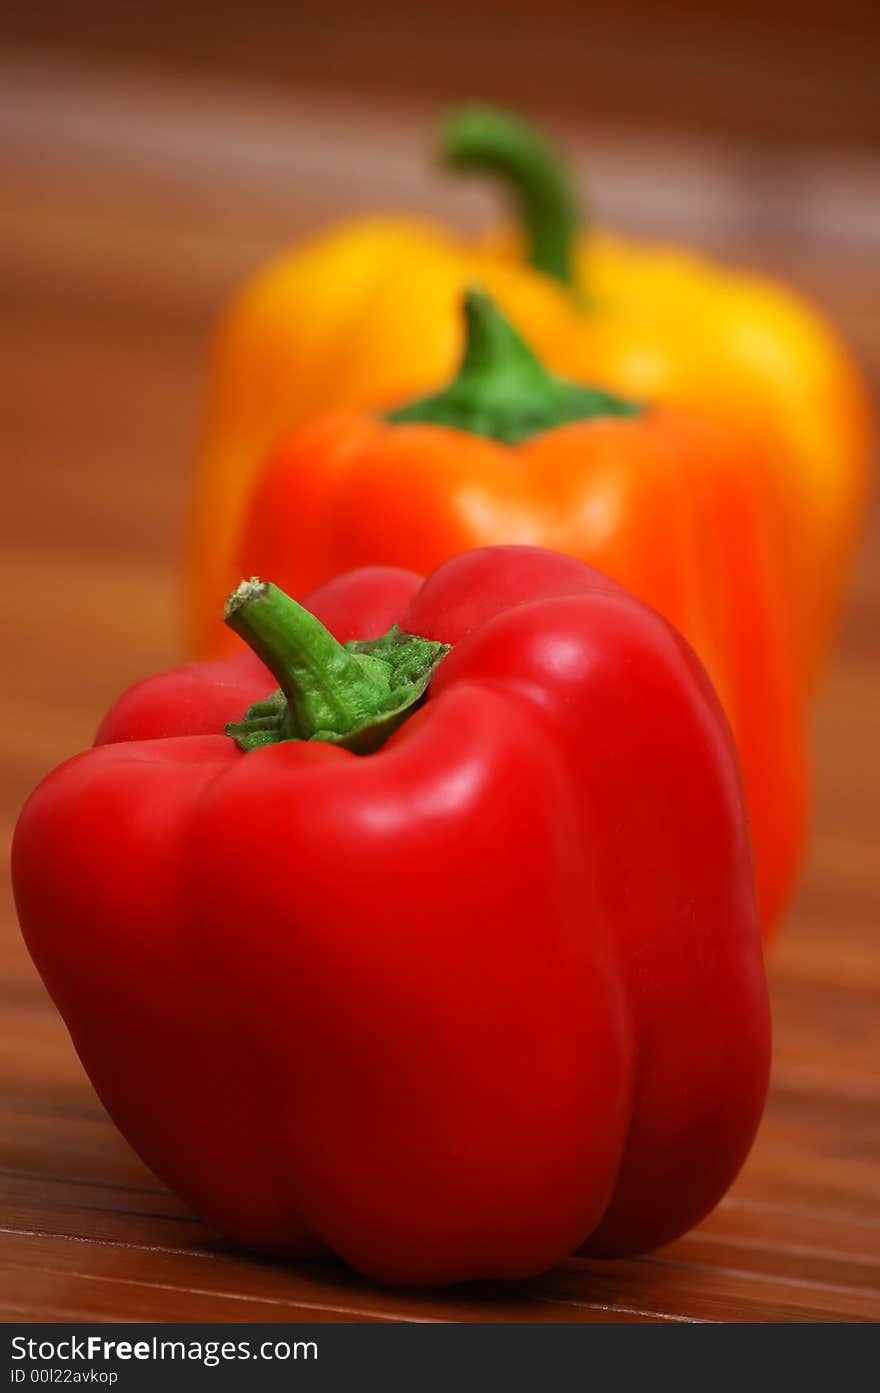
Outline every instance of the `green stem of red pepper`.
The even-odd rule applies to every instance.
[[[443,161],[454,169],[497,175],[507,184],[526,238],[528,263],[566,286],[574,287],[573,238],[586,221],[564,164],[556,150],[530,124],[502,111],[484,107],[465,107],[450,114],[441,127],[440,146]]]
[[[226,733],[246,752],[283,741],[315,741],[339,745],[358,753],[369,753],[379,747],[412,712],[425,695],[435,667],[448,649],[440,643],[404,634],[395,628],[379,639],[340,644],[310,612],[273,585],[255,578],[242,582],[226,603],[225,621],[260,658],[279,683],[278,692],[249,708],[240,721],[226,726]]]
[[[549,372],[484,293],[474,290],[465,297],[466,345],[461,367],[454,381],[439,393],[415,401],[388,414],[387,419],[394,423],[427,423],[455,428],[513,446],[535,435],[572,422],[612,416],[634,417],[641,413],[643,407],[596,389],[568,382]]]

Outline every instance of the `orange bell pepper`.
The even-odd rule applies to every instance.
[[[272,454],[252,496],[233,563],[239,574],[270,574],[292,594],[302,594],[341,571],[376,562],[426,573],[463,550],[509,541],[552,548],[594,565],[656,608],[685,635],[704,662],[722,700],[739,747],[755,852],[760,914],[765,931],[772,931],[790,896],[804,840],[807,801],[802,692],[779,574],[765,459],[753,439],[715,421],[671,407],[642,407],[550,375],[485,297],[474,292],[466,298],[467,346],[460,374],[448,389],[391,413],[388,418],[353,414],[330,417],[294,431]]]
[[[222,599],[238,579],[232,560],[239,518],[265,451],[290,427],[337,410],[381,408],[438,387],[452,375],[461,351],[459,304],[464,288],[480,283],[554,371],[644,399],[695,406],[726,414],[765,442],[764,467],[780,521],[778,537],[804,678],[814,676],[833,630],[865,497],[869,413],[860,378],[830,327],[801,298],[762,277],[732,273],[696,256],[583,231],[568,177],[557,156],[529,126],[501,113],[471,109],[454,115],[444,128],[443,149],[448,163],[499,177],[515,200],[522,234],[473,243],[428,223],[401,217],[355,218],[280,256],[245,286],[226,316],[217,340],[196,482],[189,557],[191,636],[199,655],[211,654],[219,637]]]

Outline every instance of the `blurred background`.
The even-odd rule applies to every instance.
[[[211,325],[236,284],[282,244],[331,218],[370,208],[410,209],[474,230],[498,213],[490,193],[432,167],[432,130],[444,107],[463,98],[503,102],[544,123],[568,150],[596,218],[624,232],[679,241],[783,277],[809,294],[842,330],[876,390],[880,377],[880,23],[876,0],[676,1],[480,0],[369,0],[210,0],[6,0],[0,37],[0,400],[4,489],[0,520],[0,618],[6,682],[0,720],[0,816],[7,835],[26,793],[49,767],[89,742],[99,716],[123,685],[179,656],[177,570],[183,510]],[[773,1101],[758,1149],[732,1202],[753,1213],[755,1233],[782,1231],[774,1203],[842,1215],[838,1228],[798,1222],[829,1250],[869,1250],[860,1217],[880,1202],[875,1027],[880,973],[875,938],[880,902],[880,735],[880,546],[875,506],[858,567],[841,645],[816,711],[816,823],[802,894],[772,963],[777,1045]],[[39,1171],[50,1139],[62,1177],[94,1176],[98,1151],[72,1126],[63,1145],[46,1118],[99,1117],[100,1111],[27,959],[6,899],[0,935],[0,1094],[13,1111],[0,1170]],[[117,1155],[116,1186],[135,1174],[109,1129],[100,1132],[101,1155]],[[27,1223],[59,1226],[37,1199]]]

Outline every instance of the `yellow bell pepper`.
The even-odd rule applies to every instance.
[[[734,272],[682,251],[626,241],[580,226],[577,205],[558,155],[527,124],[501,113],[475,107],[455,114],[443,128],[443,156],[455,167],[491,173],[504,182],[516,205],[520,231],[469,241],[430,223],[399,217],[363,217],[346,222],[279,256],[244,287],[223,319],[214,355],[193,508],[189,573],[193,646],[202,657],[215,650],[222,599],[238,580],[233,561],[241,515],[268,449],[292,426],[336,410],[383,408],[437,388],[452,376],[462,351],[460,305],[464,288],[481,284],[552,370],[632,396],[730,415],[765,442],[778,525],[779,561],[798,639],[799,661],[807,683],[817,672],[833,631],[865,499],[870,415],[859,374],[831,328],[803,299],[766,278]]]

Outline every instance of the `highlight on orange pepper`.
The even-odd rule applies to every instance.
[[[768,495],[782,517],[778,537],[803,678],[811,682],[827,648],[839,608],[866,493],[869,415],[861,378],[835,333],[804,299],[763,276],[736,273],[686,251],[610,237],[585,223],[561,159],[529,125],[501,112],[473,108],[454,113],[442,129],[442,154],[448,164],[499,179],[514,201],[519,231],[470,241],[437,225],[404,217],[369,216],[347,221],[282,254],[254,277],[235,299],[220,328],[212,367],[193,504],[188,565],[191,640],[198,655],[210,655],[218,639],[222,599],[239,577],[232,562],[238,523],[263,456],[284,430],[339,410],[380,409],[440,386],[449,379],[461,354],[460,299],[469,284],[482,284],[552,370],[646,400],[693,406],[727,416],[762,441]]]
[[[549,374],[485,296],[473,292],[466,298],[467,346],[459,375],[446,390],[399,409],[385,418],[357,413],[329,417],[290,433],[267,460],[247,512],[233,561],[240,574],[272,574],[288,593],[303,594],[344,570],[379,563],[425,573],[467,549],[508,542],[553,548],[594,565],[657,609],[691,642],[714,682],[738,743],[756,860],[759,906],[765,934],[772,932],[792,892],[805,835],[808,796],[803,727],[803,695],[780,575],[766,462],[753,438],[713,419],[670,407],[644,407]]]

